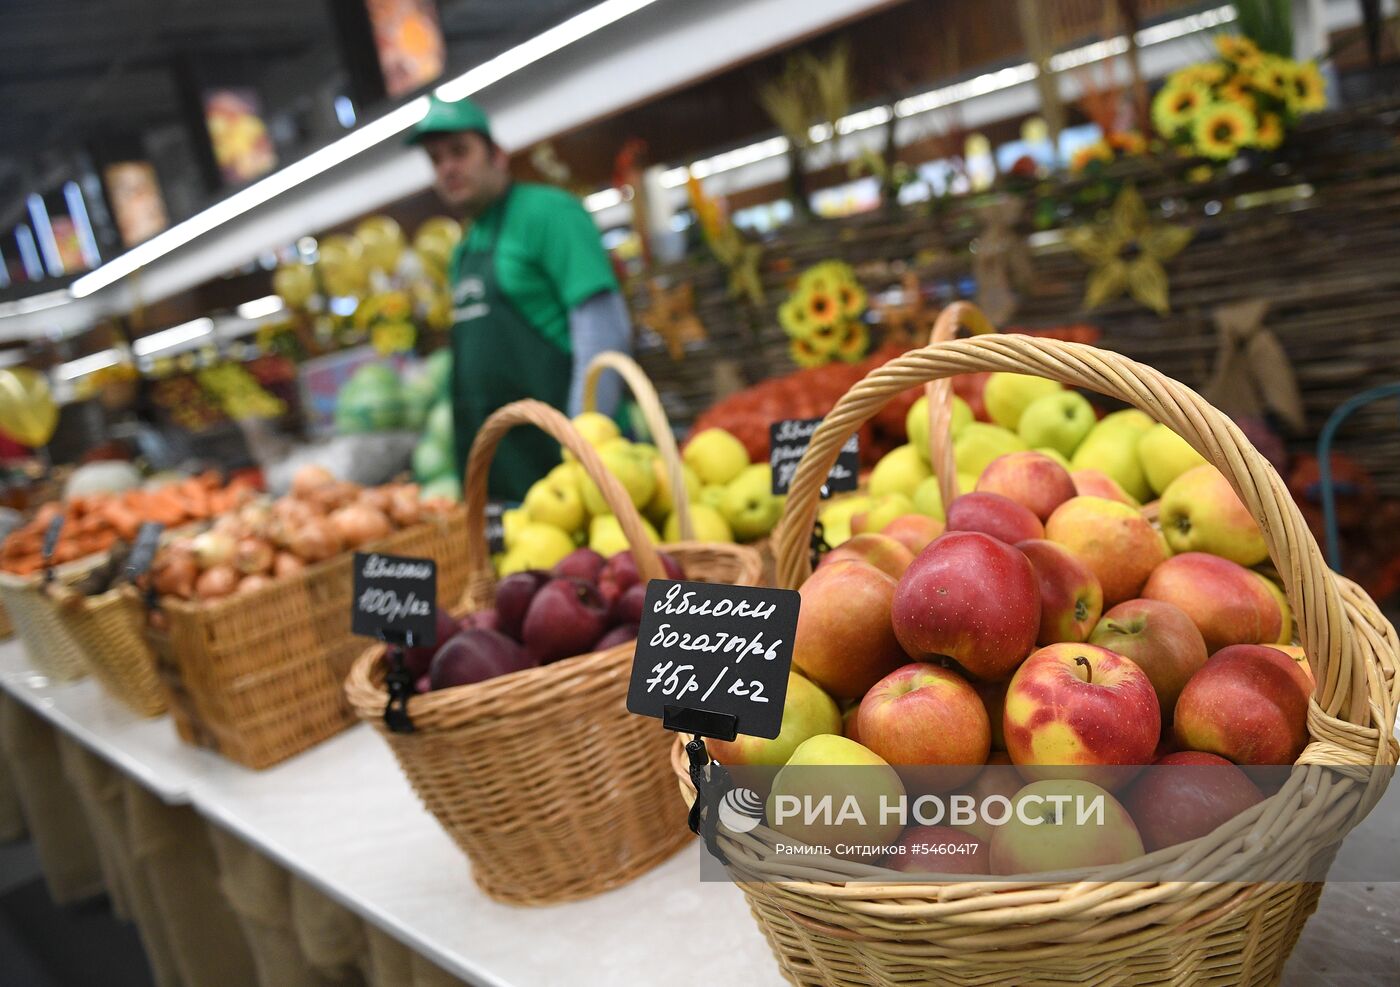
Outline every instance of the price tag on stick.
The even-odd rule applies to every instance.
[[[667,728],[728,740],[739,733],[772,739],[780,732],[800,602],[797,591],[654,579],[649,581],[635,651],[627,703],[629,712],[662,718]]]
[[[160,538],[164,530],[164,525],[158,522],[144,522],[140,528],[125,565],[124,575],[128,581],[134,581],[150,569],[159,545]]]
[[[64,514],[60,513],[53,518],[46,529],[42,544],[42,555],[44,566],[44,582],[52,582],[52,557],[57,545],[65,520]]]
[[[780,420],[770,425],[770,465],[772,473],[772,493],[776,496],[787,495],[801,458],[805,453],[813,435],[822,422],[822,418]],[[836,462],[829,472],[821,494],[824,499],[834,492],[853,491],[858,488],[859,454],[859,436],[853,434],[843,446]]]
[[[436,564],[434,560],[373,553],[355,553],[353,574],[352,633],[408,646],[430,646],[436,644]]]

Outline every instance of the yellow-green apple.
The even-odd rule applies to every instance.
[[[1181,751],[1164,756],[1147,768],[1124,795],[1123,804],[1135,821],[1147,852],[1190,841],[1212,833],[1220,826],[1264,799],[1263,793],[1239,767],[1216,755],[1197,751]]]
[[[613,514],[604,514],[592,518],[589,527],[588,547],[606,556],[611,556],[629,549],[630,545],[618,519]],[[644,518],[639,518],[642,529],[652,544],[660,544],[660,538],[652,525]]]
[[[854,515],[868,509],[870,502],[870,497],[862,495],[836,498],[821,508],[818,516],[823,526],[824,538],[828,545],[835,547],[852,537],[851,522]]]
[[[904,494],[896,492],[872,497],[867,508],[852,515],[851,522],[852,535],[881,532],[887,524],[897,518],[914,512],[912,500]]]
[[[1032,447],[1032,450],[1046,456],[1059,465],[1068,472],[1071,468],[1069,459],[1063,454],[1056,449],[1048,446]]]
[[[1140,507],[1140,503],[1129,495],[1116,481],[1097,470],[1086,469],[1082,470],[1070,470],[1077,494],[1081,496],[1094,496],[1119,502],[1135,508]]]
[[[717,510],[719,510],[724,498],[726,487],[722,485],[703,485],[700,490],[699,499],[700,502]]]
[[[719,509],[736,538],[744,542],[768,535],[782,514],[783,500],[772,493],[771,467],[766,462],[745,467],[727,486]]]
[[[532,521],[551,525],[571,535],[582,529],[586,518],[585,508],[577,487],[564,484],[556,484],[546,477],[537,481],[528,489],[523,504]]]
[[[986,410],[984,396],[986,383],[990,376],[990,372],[975,372],[955,375],[950,380],[954,394],[967,402],[976,420],[986,422],[990,420]]]
[[[514,547],[521,531],[530,523],[529,513],[522,507],[506,510],[502,516],[502,523],[505,545],[507,549]]]
[[[880,459],[872,471],[869,484],[869,493],[872,498],[891,493],[899,493],[911,499],[921,482],[931,476],[930,468],[914,446],[906,444],[892,450]]]
[[[1206,464],[1188,470],[1176,478],[1162,494],[1160,506],[1160,525],[1173,552],[1207,552],[1247,566],[1257,565],[1268,557],[1268,549],[1258,524],[1220,472],[1213,466]]]
[[[897,586],[891,612],[894,632],[907,654],[918,660],[941,654],[954,658],[970,675],[989,680],[1007,677],[1033,648],[1040,621],[1039,587],[1029,559],[1016,548],[980,532],[949,532],[930,544],[910,566]]]
[[[1178,744],[1184,749],[1211,752],[1236,763],[1255,765],[1294,763],[1307,743],[1307,715],[1310,684],[1293,659],[1272,647],[1257,645],[1236,645],[1218,650],[1184,687],[1175,709],[1174,732]]]
[[[922,480],[916,489],[912,501],[914,506],[914,510],[921,514],[941,522],[946,519],[946,512],[942,500],[941,489],[937,478],[932,476]]]
[[[1044,537],[1044,528],[1040,521],[1029,509],[1005,496],[979,491],[959,496],[948,506],[946,531],[980,531],[1008,544]]]
[[[692,501],[688,507],[695,541],[725,543],[734,541],[732,529],[719,511],[707,504]],[[666,543],[681,541],[680,519],[678,513],[672,513],[666,518],[663,533]]]
[[[1041,619],[1036,643],[1041,646],[1064,642],[1078,642],[1086,640],[1102,613],[1103,595],[1098,579],[1088,567],[1063,546],[1045,539],[1033,539],[1016,543],[1016,547],[1024,553],[1033,565],[1039,584],[1041,604]]]
[[[999,456],[1014,452],[1025,451],[1030,447],[1014,432],[996,425],[975,421],[965,426],[954,441],[955,466],[958,473],[979,477],[988,465]]]
[[[995,829],[989,848],[991,873],[1000,875],[1023,874],[1110,866],[1130,861],[1144,854],[1143,844],[1132,817],[1113,795],[1099,786],[1081,779],[1043,780],[1024,786],[1012,800],[1008,821]]]
[[[797,673],[790,673],[779,735],[772,739],[740,735],[732,741],[711,740],[707,742],[711,755],[723,764],[783,766],[801,743],[817,735],[841,733],[842,720],[836,704],[819,686]]]
[[[1208,654],[1204,640],[1189,616],[1173,604],[1152,599],[1135,599],[1118,604],[1103,615],[1088,638],[1089,642],[1129,658],[1145,672],[1156,691],[1164,722],[1170,722],[1178,698],[1187,681],[1205,664]]]
[[[682,455],[684,464],[689,466],[704,485],[725,485],[734,479],[750,462],[746,448],[736,437],[722,429],[710,427],[691,437],[684,447]]]
[[[1105,415],[1095,427],[1106,430],[1112,430],[1124,428],[1137,433],[1141,435],[1151,429],[1156,423],[1150,416],[1136,408],[1128,408]]]
[[[939,521],[921,514],[911,513],[890,522],[881,529],[880,533],[901,543],[914,555],[918,554],[930,543],[944,532],[945,526]]]
[[[1018,435],[1031,447],[1048,447],[1063,457],[1070,457],[1097,422],[1092,406],[1084,396],[1072,390],[1061,390],[1036,398],[1022,413],[1017,429]]]
[[[1166,425],[1156,424],[1141,434],[1138,442],[1137,451],[1150,487],[1159,495],[1163,494],[1171,483],[1182,474],[1207,462],[1187,441]]]
[[[1153,571],[1170,553],[1163,537],[1138,511],[1124,504],[1098,497],[1078,496],[1065,502],[1050,516],[1045,527],[1045,537],[1064,546],[1091,570],[1100,582],[1105,607],[1137,597]]]
[[[675,500],[671,487],[671,477],[664,460],[658,455],[651,457],[655,479],[655,490],[651,499],[644,508],[646,515],[657,523],[662,523],[675,511]],[[682,464],[680,469],[688,503],[694,503],[699,498],[702,486],[698,477],[689,466]]]
[[[997,458],[984,470],[977,482],[976,491],[1002,495],[1026,507],[1043,523],[1061,503],[1077,495],[1074,483],[1068,472],[1053,460],[1043,454],[1031,451],[1006,454]]]
[[[1279,585],[1273,580],[1258,572],[1251,570],[1255,576],[1270,594],[1280,611],[1280,631],[1273,643],[1281,645],[1291,644],[1293,637],[1293,623],[1292,612],[1286,596]]]
[[[1303,647],[1289,644],[1276,644],[1269,645],[1289,657],[1305,675],[1308,683],[1308,694],[1310,697],[1315,687],[1315,677]]]
[[[987,411],[995,424],[1016,432],[1024,412],[1035,400],[1062,391],[1062,384],[1037,376],[995,371],[988,379],[983,395]]]
[[[863,848],[891,844],[902,829],[898,812],[884,810],[898,806],[906,792],[897,772],[873,752],[859,744],[835,734],[813,736],[799,746],[773,780],[767,804],[767,818],[775,830],[791,838],[840,856],[861,857]],[[838,844],[851,850],[836,854]],[[831,809],[826,814],[820,811],[824,804]]]
[[[910,826],[901,836],[897,849],[882,862],[884,867],[902,873],[941,875],[989,875],[989,854],[984,841],[963,830],[941,825],[933,826]]]
[[[553,525],[532,521],[520,528],[507,555],[520,564],[522,569],[549,569],[571,553],[575,547],[573,540],[568,533]]]
[[[1006,747],[1003,726],[1005,700],[1009,679],[994,681],[973,680],[973,684],[987,712],[991,734],[991,746],[993,751],[1004,752]]]
[[[619,437],[620,431],[616,423],[609,417],[600,413],[591,411],[582,413],[572,418],[572,424],[585,441],[596,448],[608,441]],[[571,457],[566,454],[566,459]]]
[[[930,456],[928,403],[926,397],[920,397],[910,409],[906,416],[906,432],[909,444],[915,447],[923,456],[927,463]],[[973,420],[972,412],[967,403],[954,394],[951,398],[951,409],[949,427],[949,436],[956,437],[965,425]]]
[[[608,443],[598,450],[599,457],[609,472],[622,484],[634,506],[641,508],[650,500],[655,491],[656,477],[649,457],[637,450],[624,440],[616,440]],[[584,475],[581,485],[583,503],[591,516],[611,513],[611,508],[604,499],[600,489],[593,480]]]
[[[1159,738],[1161,718],[1156,694],[1146,674],[1131,660],[1100,647],[1082,643],[1066,643],[1047,646],[1031,654],[1015,673],[1007,690],[1003,725],[1009,755],[1027,781],[1074,776],[1113,790],[1127,783],[1142,765],[1150,763]]]
[[[897,584],[894,578],[867,562],[847,560],[819,568],[800,588],[801,604],[794,644],[793,663],[806,675],[838,699],[859,699],[886,674],[908,662],[892,629],[891,608]]]
[[[1228,645],[1271,643],[1277,641],[1282,628],[1282,615],[1276,602],[1251,571],[1229,560],[1202,552],[1188,552],[1168,558],[1154,570],[1142,589],[1141,597],[1173,603],[1187,614],[1200,631],[1209,653],[1213,653]]]
[[[1009,803],[1025,784],[1005,751],[993,751],[989,756],[986,764],[974,779],[958,793],[970,796],[978,809],[969,823],[958,822],[957,829],[970,834],[988,843],[996,829],[979,809],[989,797],[1005,798]]]
[[[1140,433],[1127,425],[1106,428],[1102,423],[1094,428],[1070,457],[1073,470],[1093,469],[1099,471],[1115,481],[1128,494],[1140,502],[1149,498],[1151,491],[1138,458],[1136,446]]]
[[[848,560],[855,560],[867,562],[896,579],[900,578],[914,559],[914,554],[900,542],[883,534],[868,533],[854,536],[825,555],[818,567],[820,568]]]
[[[936,790],[954,789],[970,781],[980,770],[990,751],[990,727],[986,711],[974,687],[952,670],[917,661],[897,669],[872,686],[860,703],[858,728],[862,743],[892,765],[938,766]]]

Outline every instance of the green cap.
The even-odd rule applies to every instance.
[[[418,145],[426,135],[465,132],[478,132],[491,139],[489,118],[476,104],[465,98],[451,102],[443,101],[434,95],[430,97],[429,107],[425,115],[415,126],[407,139],[408,145]]]

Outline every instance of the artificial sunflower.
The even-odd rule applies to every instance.
[[[844,363],[858,363],[864,356],[869,346],[869,332],[864,323],[857,321],[852,321],[845,324],[842,337],[839,341],[836,348],[836,354]]]
[[[1218,160],[1227,160],[1232,158],[1243,148],[1253,144],[1255,137],[1255,120],[1251,113],[1237,104],[1216,102],[1209,105],[1199,112],[1193,123],[1192,136],[1195,150],[1203,156]]]
[[[1070,161],[1070,169],[1073,174],[1083,171],[1096,162],[1111,163],[1114,159],[1113,149],[1108,146],[1107,141],[1097,141],[1078,148],[1073,154]]]
[[[1260,119],[1256,128],[1255,137],[1255,144],[1263,150],[1273,150],[1280,146],[1283,141],[1285,134],[1281,118],[1277,113],[1265,113]]]
[[[840,307],[837,297],[828,291],[814,289],[807,292],[802,301],[803,319],[814,327],[829,327],[840,317]]]
[[[1169,77],[1168,85],[1182,86],[1186,87],[1195,86],[1210,87],[1223,81],[1226,75],[1226,69],[1216,62],[1205,62],[1190,65],[1178,70]]]
[[[1325,109],[1327,104],[1325,84],[1316,62],[1309,61],[1295,66],[1294,70],[1286,83],[1284,97],[1289,109],[1295,113],[1300,114],[1315,112]]]
[[[1110,149],[1125,156],[1133,156],[1142,155],[1147,152],[1147,141],[1144,135],[1135,130],[1110,132],[1104,139]]]
[[[1274,56],[1261,56],[1259,63],[1251,73],[1253,88],[1265,94],[1281,99],[1286,99],[1294,74],[1289,60]]]
[[[1197,84],[1187,85],[1169,85],[1160,90],[1153,101],[1152,110],[1153,121],[1159,132],[1170,139],[1190,125],[1198,112],[1211,101],[1206,87]]]
[[[842,282],[838,287],[836,293],[842,315],[849,319],[858,318],[865,310],[867,303],[866,293],[862,286],[853,280]]]
[[[816,351],[829,356],[835,352],[844,335],[845,329],[845,324],[841,322],[834,322],[830,324],[814,327],[805,339]]]
[[[1257,112],[1257,104],[1254,96],[1250,88],[1250,80],[1246,75],[1238,74],[1220,86],[1217,92],[1218,100],[1238,105],[1252,113]]]
[[[1236,35],[1218,35],[1215,39],[1216,47],[1222,58],[1242,67],[1251,67],[1259,62],[1263,54],[1255,43],[1249,38]]]
[[[793,339],[789,345],[789,353],[794,363],[803,368],[812,368],[822,366],[829,362],[829,355],[818,351],[808,339]]]

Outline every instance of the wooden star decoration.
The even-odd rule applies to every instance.
[[[1189,227],[1153,222],[1135,186],[1124,186],[1115,200],[1107,222],[1073,229],[1067,235],[1068,243],[1091,267],[1087,280],[1083,304],[1086,309],[1092,309],[1124,293],[1160,314],[1169,313],[1169,282],[1164,263],[1180,252],[1192,240],[1193,232]]]
[[[694,312],[694,287],[692,282],[683,282],[667,289],[657,278],[649,281],[650,305],[638,314],[639,323],[662,338],[672,359],[678,361],[684,358],[686,344],[700,341],[708,339],[706,330]]]

